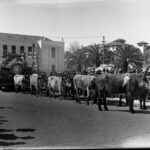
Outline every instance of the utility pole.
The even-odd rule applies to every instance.
[[[106,40],[105,42],[105,36],[103,36],[102,44],[103,54],[103,65],[105,63],[104,58],[105,60],[105,44]]]

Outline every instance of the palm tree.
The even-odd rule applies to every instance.
[[[140,49],[137,48],[132,45],[126,44],[121,48],[117,48],[117,49],[114,53],[114,58],[115,64],[117,67],[122,69],[122,72],[127,72],[128,70],[128,68],[129,64],[130,64],[136,68],[134,69],[141,70],[143,63],[143,59],[144,61],[143,55],[140,50]]]
[[[96,67],[100,67],[99,66],[103,61],[102,46],[99,44],[93,44],[95,45],[91,45],[83,49],[86,49],[86,52],[89,52],[89,58],[93,64],[95,64]]]
[[[100,67],[98,66],[103,63],[106,64],[104,63],[108,64],[113,62],[113,56],[114,58],[113,53],[113,52],[109,50],[107,50],[109,49],[105,47],[104,49],[103,46],[99,44],[93,44],[95,45],[91,45],[87,47],[87,51],[90,53],[89,58],[91,59],[92,63],[96,65],[96,67]]]

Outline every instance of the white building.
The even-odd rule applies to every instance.
[[[53,71],[60,72],[64,71],[64,42],[53,41],[47,38],[39,36],[22,35],[18,34],[0,33],[0,62],[1,64],[3,59],[2,57],[9,53],[20,54],[18,55],[24,54],[27,65],[31,66],[38,67],[40,71],[45,71],[43,72],[49,73]]]

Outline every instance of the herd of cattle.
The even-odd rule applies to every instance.
[[[120,99],[119,103],[121,106],[121,102],[122,96],[124,93],[126,100],[126,105],[129,106],[129,111],[134,114],[133,103],[135,99],[139,99],[140,101],[140,108],[142,109],[146,109],[146,99],[150,89],[150,78],[147,74],[149,67],[148,67],[144,73],[136,74],[137,73],[115,74],[108,74],[110,73],[97,75],[95,74],[85,74],[87,75],[79,74],[75,74],[73,75],[68,72],[67,73],[63,73],[59,75],[51,75],[48,77],[43,78],[43,77],[38,74],[34,73],[30,75],[17,74],[14,76],[14,80],[15,90],[17,92],[19,88],[24,92],[28,89],[29,90],[31,94],[41,95],[45,88],[45,90],[49,96],[50,99],[52,95],[53,96],[56,97],[56,92],[60,97],[60,99],[64,98],[65,100],[66,96],[72,96],[72,99],[76,99],[76,102],[80,103],[81,98],[84,94],[84,98],[86,95],[86,101],[89,106],[89,100],[93,100],[93,103],[97,104],[99,110],[103,110],[101,106],[103,103],[105,111],[106,110],[108,110],[107,103],[107,98],[110,97],[115,94],[120,94]]]

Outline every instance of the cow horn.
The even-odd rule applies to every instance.
[[[150,67],[150,66],[148,66],[145,71],[144,74],[145,77],[147,73]]]

